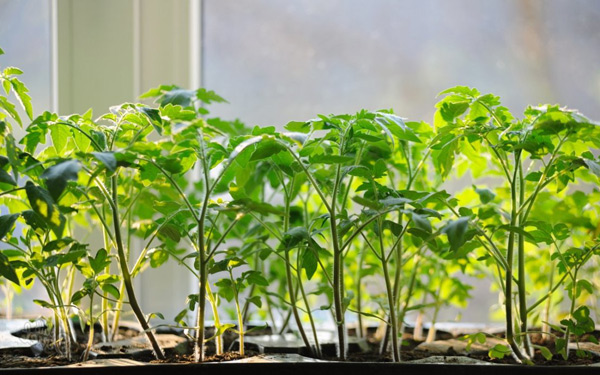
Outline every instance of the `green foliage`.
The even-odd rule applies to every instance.
[[[0,79],[5,95],[0,95],[0,241],[7,247],[0,251],[0,276],[17,285],[30,286],[35,278],[46,290],[48,299],[35,302],[53,312],[67,334],[69,311],[79,311],[82,324],[100,322],[106,337],[111,337],[109,316],[117,320],[126,300],[152,343],[149,319],[164,319],[161,313],[144,314],[136,301],[132,278],[172,261],[198,279],[198,290],[189,295],[174,321],[195,331],[199,356],[206,341],[218,343],[227,329],[245,335],[245,323],[253,313],[263,319],[277,311],[292,314],[303,339],[315,356],[321,355],[313,314],[317,300],[327,300],[321,309],[331,311],[344,358],[346,319],[351,312],[361,319],[375,319],[389,325],[393,360],[400,360],[400,329],[409,311],[432,311],[433,320],[446,305],[467,306],[471,288],[462,276],[492,277],[503,301],[508,328],[507,345],[499,344],[490,350],[489,357],[501,359],[511,353],[527,364],[535,347],[548,360],[553,356],[547,347],[529,345],[529,321],[539,321],[542,307],[559,314],[556,298],[564,293],[572,307],[556,327],[564,334],[556,339],[556,352],[566,356],[571,335],[578,340],[595,328],[586,302],[600,287],[593,278],[593,259],[599,252],[600,216],[595,208],[600,200],[597,184],[600,173],[600,127],[578,112],[554,105],[528,107],[519,120],[496,97],[462,85],[441,92],[432,125],[406,120],[388,110],[317,116],[312,120],[288,122],[283,132],[272,126],[248,128],[238,120],[229,121],[211,116],[205,105],[226,101],[212,91],[162,85],[141,96],[155,99],[155,106],[125,103],[94,119],[92,111],[63,117],[46,111],[34,119],[28,90],[18,78],[22,71],[11,66],[0,71]],[[452,195],[441,189],[445,180],[469,173],[474,185]],[[234,303],[237,326],[220,323],[221,301]],[[210,309],[216,327],[214,337],[204,338],[205,312]],[[364,280],[383,279],[384,292],[368,294]],[[103,244],[90,246],[79,241],[94,231],[101,233]],[[465,336],[469,346],[486,341],[484,333]],[[11,133],[15,123],[27,132],[18,142]],[[143,243],[139,257],[127,247],[133,243]],[[28,125],[19,116],[18,107],[27,115]],[[186,320],[194,312],[193,324]]]

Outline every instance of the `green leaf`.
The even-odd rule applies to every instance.
[[[2,109],[7,113],[21,126],[22,126],[22,122],[20,117],[14,105],[8,101],[5,97],[1,96],[0,97],[0,109]]]
[[[152,268],[156,268],[160,266],[166,262],[169,258],[169,254],[168,252],[163,250],[157,249],[150,254],[150,264]]]
[[[584,159],[582,159],[583,162],[587,167],[595,176],[600,177],[600,164],[592,160]]]
[[[272,214],[281,216],[285,212],[280,208],[275,207],[268,203],[264,202],[256,202],[249,198],[240,198],[242,199],[237,199],[229,203],[232,206],[241,206],[248,210],[264,215]]]
[[[269,284],[267,280],[257,271],[245,271],[244,275],[246,279],[249,284],[253,284],[261,286],[268,286]]]
[[[262,302],[260,296],[251,296],[253,297],[246,298],[246,300],[247,302],[255,305],[259,308],[263,307],[262,306]]]
[[[428,218],[426,216],[416,213],[413,211],[410,212],[412,219],[412,220],[416,228],[420,229],[428,233],[432,233],[432,228]]]
[[[542,175],[542,172],[536,171],[537,172],[532,172],[528,174],[527,175],[525,178],[526,181],[537,182],[539,181]]]
[[[33,113],[31,101],[31,97],[28,95],[28,91],[29,91],[23,83],[15,77],[10,79],[11,84],[13,88],[17,98],[21,104],[27,115],[31,120],[33,117]]]
[[[226,102],[224,103],[228,102],[223,98],[215,93],[215,92],[211,90],[207,90],[204,88],[200,88],[196,90],[196,98],[204,103],[209,104],[213,102],[221,103]]]
[[[287,123],[284,127],[285,129],[290,131],[293,132],[308,133],[309,132],[311,127],[311,123],[309,122],[292,121]]]
[[[502,225],[497,228],[497,229],[502,230],[506,230],[510,232],[514,232],[515,233],[523,236],[532,241],[536,241],[535,237],[533,236],[529,233],[523,228],[515,226],[506,225]]]
[[[99,249],[95,257],[89,257],[89,263],[95,274],[97,274],[101,273],[104,269],[106,267],[110,264],[110,258],[108,258],[108,254],[106,250],[104,248],[100,248],[102,249]]]
[[[233,301],[234,295],[234,291],[232,285],[232,281],[228,279],[221,279],[214,284],[219,288],[218,293],[219,295],[229,302]]]
[[[0,276],[4,277],[5,278],[18,285],[20,285],[20,282],[18,277],[7,256],[0,252]]]
[[[352,201],[353,201],[362,206],[373,209],[374,210],[378,210],[381,208],[381,204],[378,202],[373,201],[369,199],[357,195],[352,197]]]
[[[165,92],[161,99],[159,99],[161,106],[165,106],[169,104],[175,105],[179,105],[183,107],[189,107],[193,104],[193,100],[196,96],[196,92],[192,90],[178,89],[174,89],[169,91]]]
[[[311,163],[324,164],[342,164],[354,161],[354,157],[339,155],[327,155],[322,154],[318,155],[315,155],[310,158]]]
[[[118,299],[120,298],[120,294],[119,289],[115,286],[111,284],[107,283],[104,283],[100,285],[100,288],[105,292],[111,295],[116,299]]]
[[[73,294],[71,298],[71,303],[75,304],[89,294],[89,292],[85,289],[81,289]]]
[[[166,224],[161,226],[159,230],[158,231],[158,236],[161,240],[166,241],[164,240],[169,239],[176,243],[178,243],[181,239],[181,235],[179,229],[176,225],[168,223]]]
[[[68,181],[76,181],[78,177],[78,173],[81,168],[80,161],[71,159],[71,160],[64,161],[48,168],[42,173],[41,178],[45,179],[47,188],[56,203],[64,190],[66,188]]]
[[[480,93],[477,89],[468,87],[469,86],[457,86],[450,88],[438,93],[437,97],[447,94],[456,94],[465,95],[463,96],[474,98],[480,95]]]
[[[13,177],[7,172],[3,169],[0,168],[0,183],[5,183],[13,186],[17,186],[17,184]]]
[[[117,160],[114,154],[114,152],[92,152],[93,157],[95,158],[103,164],[109,171],[114,172],[116,172],[115,171],[117,167]]]
[[[591,283],[587,280],[583,279],[581,279],[577,281],[577,287],[581,289],[585,289],[590,295],[593,295],[594,293],[594,288]]]
[[[302,256],[301,265],[304,270],[305,270],[308,280],[311,280],[317,269],[318,264],[318,260],[313,249],[307,248],[304,252]]]
[[[39,229],[43,231],[46,231],[48,227],[47,226],[44,219],[38,214],[32,210],[26,210],[21,213],[21,214],[25,221],[30,227],[36,231]]]
[[[226,324],[222,324],[218,326],[213,336],[210,337],[205,339],[204,342],[208,342],[223,334],[228,330],[236,326],[236,325],[232,323],[228,323]],[[187,310],[182,311],[187,313]],[[176,321],[178,321],[177,318]],[[246,333],[248,332],[247,330]]]
[[[255,150],[250,157],[250,161],[256,161],[265,159],[280,152],[287,150],[283,145],[274,140],[268,139],[264,141],[259,143],[258,143]]]
[[[309,238],[308,232],[305,227],[296,227],[284,233],[281,244],[282,248],[288,250],[293,248],[305,240]]]
[[[548,361],[550,361],[553,357],[553,356],[550,350],[546,347],[538,345],[531,345],[535,348],[538,349],[544,358]]]
[[[53,232],[55,233],[57,237],[62,237],[62,234],[66,221],[64,217],[56,207],[52,198],[49,192],[42,188],[33,184],[31,181],[27,181],[25,188],[27,196],[33,211],[39,215]],[[23,212],[23,215],[26,221],[31,218]],[[38,228],[42,228],[40,225]]]
[[[444,228],[442,232],[446,234],[451,247],[452,252],[457,250],[464,245],[468,237],[466,236],[469,224],[469,217],[462,217],[452,221]]]
[[[50,252],[58,250],[61,250],[75,241],[71,238],[67,237],[59,239],[48,242],[46,245],[45,244],[42,250],[45,252]]]
[[[492,201],[495,197],[495,195],[491,190],[483,188],[477,188],[474,184],[473,187],[475,191],[479,196],[480,200],[482,204],[486,204]]]
[[[502,344],[498,344],[489,350],[488,354],[491,359],[502,359],[507,355],[511,354],[511,349],[507,346]]]
[[[53,305],[46,301],[37,299],[34,299],[32,302],[42,307],[52,309],[55,307]]]
[[[564,240],[570,237],[571,233],[570,229],[569,228],[566,224],[562,223],[557,223],[554,227],[552,231],[557,240]]]
[[[375,118],[376,121],[382,128],[391,139],[392,144],[394,143],[391,134],[395,136],[400,140],[409,141],[419,143],[421,143],[421,141],[416,135],[412,129],[405,124],[404,120],[400,117],[390,113],[380,112],[375,113],[378,117]],[[385,119],[383,122],[381,117]]]
[[[169,215],[180,209],[183,206],[180,203],[172,201],[154,201],[153,204],[153,208],[157,211],[165,215]]]
[[[2,240],[7,234],[12,232],[12,227],[13,229],[14,224],[20,215],[21,214],[11,214],[7,215],[4,215],[0,216],[0,240]]]
[[[52,143],[58,155],[62,153],[66,146],[70,137],[71,137],[71,132],[69,128],[61,124],[57,124],[49,127]]]

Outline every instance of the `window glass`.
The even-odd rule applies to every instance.
[[[600,118],[600,25],[600,2],[589,0],[510,1],[500,0],[479,1],[395,0],[300,0],[290,1],[268,0],[204,0],[204,84],[228,99],[231,104],[219,106],[217,113],[229,117],[238,117],[252,124],[277,125],[288,121],[312,118],[317,113],[354,112],[361,108],[394,108],[396,112],[411,119],[431,121],[438,91],[458,84],[477,87],[483,92],[491,92],[501,96],[505,104],[518,114],[528,104],[555,102],[578,109],[593,118]]]
[[[51,102],[50,93],[51,72],[50,39],[50,0],[0,0],[0,47],[4,50],[5,55],[0,56],[0,67],[15,66],[25,71],[21,78],[29,89],[35,115],[50,109]],[[33,289],[21,291],[12,302],[12,315],[17,316],[21,315],[32,316],[46,311],[33,303],[32,299],[45,299],[45,295],[39,285],[34,285]],[[6,314],[6,293],[13,290],[5,287],[6,279],[1,279],[0,284],[0,315]],[[14,127],[17,139],[25,133]],[[0,211],[3,215],[7,209],[0,206]],[[21,117],[27,118],[22,110]],[[0,249],[6,247],[0,244]]]

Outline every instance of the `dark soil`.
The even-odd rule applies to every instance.
[[[251,351],[246,350],[246,355],[242,356],[239,352],[226,352],[222,354],[218,355],[210,355],[205,358],[205,362],[223,362],[228,361],[237,360],[250,357],[257,355],[258,353]],[[167,358],[165,360],[161,360],[153,359],[148,362],[153,363],[194,363],[194,356],[191,354],[186,354],[182,355],[178,354],[167,354]]]
[[[27,368],[61,366],[79,361],[84,348],[81,344],[73,350],[73,361],[69,362],[66,358],[58,353],[51,339],[51,334],[43,329],[40,329],[19,332],[16,336],[41,341],[45,349],[40,356],[35,357],[23,350],[6,350],[0,353],[0,368]],[[348,361],[353,362],[392,362],[391,353],[379,354],[379,344],[374,331],[368,331],[366,339],[370,349],[366,352],[349,354]],[[564,360],[560,355],[556,355],[547,362],[538,350],[534,358],[535,364],[550,366],[587,365],[600,362],[600,357],[589,355],[582,357],[577,356],[576,350],[572,350],[568,360]],[[408,329],[403,337],[402,354],[402,360],[407,361],[421,359],[435,355],[430,353],[414,350],[422,341],[414,340],[411,333]],[[171,350],[166,352],[167,360],[156,360],[150,355],[135,360],[153,363],[194,363],[193,354],[184,354]],[[229,351],[220,355],[214,355],[214,345],[207,345],[207,362],[219,362],[235,360],[256,355],[254,351],[246,350],[246,356],[241,356],[237,351]],[[502,364],[518,364],[512,356],[507,356],[502,359],[490,359],[487,354],[470,354],[469,357],[480,360]],[[546,336],[532,334],[532,343],[546,346],[549,350],[554,351],[554,343]],[[125,328],[120,330],[118,339],[135,337],[141,333],[133,329]],[[224,338],[226,350],[237,337],[232,333],[228,333]],[[82,332],[78,330],[77,335],[80,342],[85,342],[87,338],[87,332]],[[452,338],[448,333],[439,332],[436,339],[441,340]],[[324,360],[337,360],[332,353]],[[254,334],[271,334],[268,329]],[[98,343],[102,339],[99,333],[95,338]],[[600,337],[600,332],[595,332],[593,337]],[[449,352],[444,356],[451,356],[457,354]],[[192,344],[190,344],[187,353],[191,353]],[[584,336],[583,341],[587,341]]]

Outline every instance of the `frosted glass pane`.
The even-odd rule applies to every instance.
[[[437,92],[457,84],[476,86],[482,91],[496,93],[517,113],[527,104],[554,102],[577,108],[595,119],[600,117],[600,2],[591,0],[570,1],[464,0],[447,1],[427,0],[298,0],[290,1],[268,0],[205,0],[204,19],[204,84],[227,98],[232,104],[219,106],[215,113],[228,117],[238,117],[252,124],[278,125],[290,120],[310,119],[317,113],[352,112],[364,107],[372,109],[393,107],[400,114],[411,119],[431,121]]]
[[[51,72],[50,41],[50,5],[48,0],[0,0],[0,47],[4,50],[5,55],[0,56],[0,67],[15,66],[20,68],[24,73],[21,78],[29,89],[33,104],[34,116],[50,108],[50,76]],[[45,293],[37,280],[32,290],[24,290],[21,294],[16,296],[12,304],[13,315],[34,316],[41,313],[48,313],[48,309],[43,309],[33,303],[32,299],[47,299]],[[0,287],[0,315],[6,314],[5,289]],[[15,127],[14,131],[18,139],[25,132]],[[21,110],[21,116],[24,120],[27,116]],[[0,207],[2,214],[6,211],[5,207]],[[4,284],[6,280],[2,279],[0,283]]]
[[[0,67],[15,66],[24,71],[22,79],[30,90],[33,102],[34,112],[37,114],[49,109],[51,101],[50,97],[51,53],[50,40],[50,0],[0,0],[0,46],[6,53],[0,57]]]

